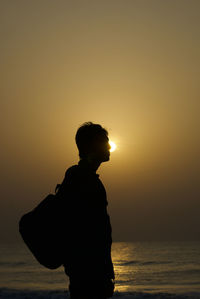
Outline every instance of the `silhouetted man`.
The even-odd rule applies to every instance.
[[[82,125],[78,130],[76,134],[76,142],[79,152],[80,160],[78,164],[71,167],[66,171],[63,183],[59,191],[64,195],[63,217],[65,221],[66,230],[64,251],[65,255],[65,263],[64,261],[65,272],[69,277],[70,281],[69,288],[71,299],[100,299],[112,297],[114,288],[114,278],[115,278],[111,256],[111,247],[112,241],[110,219],[107,210],[107,201],[105,189],[96,172],[101,163],[109,160],[110,152],[110,148],[108,136],[108,132],[99,125],[90,122]]]

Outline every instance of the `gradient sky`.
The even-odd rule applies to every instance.
[[[18,232],[18,222],[22,214],[30,210],[49,193],[54,191],[56,184],[61,182],[68,167],[78,162],[78,154],[74,139],[77,128],[86,120],[101,124],[108,129],[110,138],[117,143],[118,148],[111,156],[110,162],[102,164],[98,171],[107,191],[109,204],[108,208],[113,229],[113,241],[156,240],[200,240],[200,136],[199,132],[200,124],[199,116],[200,106],[200,0],[108,0],[104,1],[30,0],[0,0],[0,7],[0,50],[1,152],[1,162],[0,241],[16,241],[21,239]]]

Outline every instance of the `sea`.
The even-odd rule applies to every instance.
[[[200,242],[113,242],[112,247],[112,256],[115,272],[115,291],[112,298],[124,299],[139,298],[163,298],[200,298]],[[68,289],[69,281],[62,266],[55,270],[50,270],[44,267],[37,262],[25,244],[22,242],[18,244],[0,244],[0,298],[5,299],[9,298],[16,299],[20,298],[33,299],[44,298],[59,299],[70,298]]]

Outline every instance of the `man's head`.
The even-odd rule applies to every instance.
[[[89,157],[101,163],[109,160],[110,152],[110,148],[108,136],[108,132],[98,124],[95,124],[91,122],[86,122],[77,130],[76,137],[75,136],[77,146],[79,150],[79,155],[81,159],[87,158]]]

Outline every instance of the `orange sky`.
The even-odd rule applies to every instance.
[[[100,123],[108,129],[111,139],[117,143],[118,148],[111,156],[110,162],[102,165],[98,172],[107,189],[110,215],[113,228],[113,240],[160,240],[199,239],[200,234],[199,199],[200,172],[199,157],[200,148],[199,119],[200,103],[199,99],[200,39],[200,2],[192,0],[156,0],[66,1],[13,0],[0,2],[1,38],[0,72],[1,114],[1,179],[0,236],[1,240],[18,240],[18,219],[22,214],[31,209],[63,179],[66,168],[78,162],[78,155],[74,140],[74,136],[79,125],[86,121]]]

